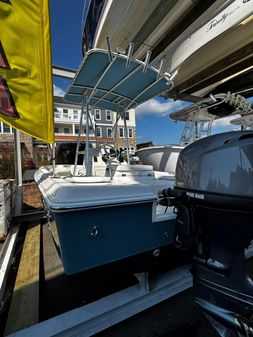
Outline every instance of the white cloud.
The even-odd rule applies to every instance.
[[[61,88],[56,86],[57,85],[53,85],[54,92],[54,96],[64,96],[65,92]]]
[[[180,109],[187,105],[187,103],[180,101],[175,101],[171,99],[165,100],[163,102],[159,102],[159,101],[155,99],[151,99],[137,107],[135,110],[137,118],[145,115],[149,115],[168,116],[172,112]]]

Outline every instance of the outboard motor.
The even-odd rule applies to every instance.
[[[240,336],[253,336],[253,283],[249,266],[253,263],[245,255],[246,249],[250,247],[253,237],[253,131],[240,131],[219,134],[204,138],[191,144],[181,151],[177,164],[174,190],[168,189],[160,193],[161,203],[175,205],[177,210],[176,241],[178,245],[192,247],[194,259],[193,264],[193,271],[195,300],[221,336],[225,337]]]

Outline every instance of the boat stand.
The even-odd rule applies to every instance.
[[[43,321],[39,322],[39,308],[40,296],[41,276],[41,269],[38,267],[41,261],[42,248],[45,250],[44,254],[48,254],[48,247],[44,247],[46,236],[44,239],[44,244],[41,238],[45,230],[46,225],[42,226],[37,222],[30,224],[27,231],[17,275],[5,331],[5,336],[19,337],[24,336],[34,336],[38,337],[51,336],[91,336],[155,305],[176,295],[192,286],[192,276],[186,266],[180,266],[150,279],[149,273],[141,273],[135,274],[136,279],[136,283],[106,296]],[[61,268],[57,264],[51,264],[49,279],[53,280],[53,276],[57,277],[57,274],[53,274],[57,268]],[[50,260],[55,260],[60,258],[49,255]],[[55,246],[51,245],[51,250],[56,252]]]
[[[48,336],[91,336],[124,320],[164,300],[168,299],[192,286],[192,278],[186,267],[179,267],[171,272],[164,274],[156,280],[156,285],[153,291],[146,290],[142,281],[137,285],[120,291],[77,309],[72,310],[63,314],[20,331],[14,333],[8,336],[16,337],[31,336],[41,337]]]

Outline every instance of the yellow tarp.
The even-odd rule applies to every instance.
[[[52,143],[54,139],[53,116],[53,96],[52,75],[51,52],[50,29],[49,6],[48,0],[0,0],[0,120],[9,125],[45,142]]]

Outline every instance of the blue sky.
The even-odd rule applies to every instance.
[[[53,65],[62,66],[77,69],[82,61],[81,45],[83,8],[84,0],[76,0],[72,1],[66,0],[50,0],[51,22],[52,55]],[[186,105],[184,102],[174,102],[171,100],[165,100],[160,98],[156,98],[141,105],[136,110],[137,143],[151,141],[155,144],[178,144],[183,129],[184,123],[180,122],[176,123],[168,117],[170,113]],[[70,82],[64,79],[54,78],[54,88],[56,94],[63,95]],[[213,129],[213,133],[235,129],[235,127],[228,124],[226,119],[223,121],[218,121]]]

